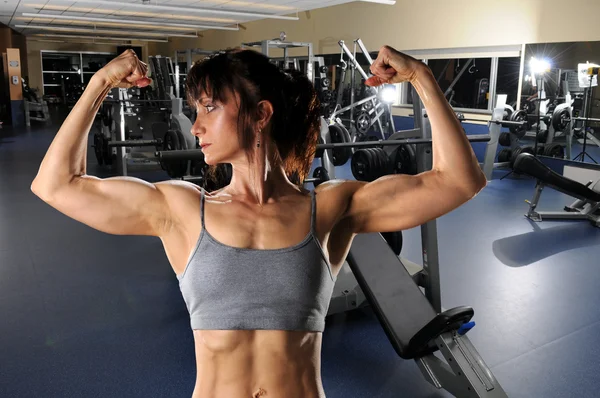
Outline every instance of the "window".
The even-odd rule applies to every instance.
[[[451,105],[455,108],[480,109],[488,109],[491,69],[491,58],[461,58],[459,59],[451,59],[429,60],[428,64],[446,97]]]
[[[92,76],[115,56],[114,54],[106,53],[74,52],[58,52],[43,50],[41,51],[42,69],[43,95],[47,97],[54,97],[64,103],[71,103],[79,98],[85,84],[89,83]]]
[[[507,99],[506,103],[516,108],[520,71],[520,57],[510,57],[508,58],[500,58],[498,61],[498,67],[496,91],[497,94],[507,94]]]

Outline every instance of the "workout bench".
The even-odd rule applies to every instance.
[[[531,176],[537,179],[534,196],[531,202],[527,201],[530,206],[526,217],[534,221],[541,221],[551,219],[567,219],[576,220],[587,219],[594,225],[600,227],[600,177],[594,181],[590,181],[585,185],[557,173],[552,170],[531,154],[524,153],[518,156],[514,164],[514,170]],[[542,191],[545,185],[561,192],[578,199],[569,206],[565,206],[564,212],[537,212],[536,208],[540,199]]]
[[[399,259],[379,233],[357,235],[346,259],[361,288],[372,307],[394,349],[402,359],[415,359],[427,381],[439,389],[443,388],[457,397],[482,397],[491,398],[508,397],[465,334],[475,325],[469,322],[475,313],[471,307],[458,307],[438,313],[434,309]],[[433,354],[439,350],[448,363],[446,363]]]

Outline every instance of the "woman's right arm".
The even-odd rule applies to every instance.
[[[120,235],[144,235],[161,236],[168,230],[172,221],[172,216],[166,198],[169,193],[181,185],[168,182],[153,184],[131,177],[119,177],[104,179],[86,175],[86,167],[88,134],[96,114],[102,102],[112,87],[131,87],[135,85],[142,87],[148,84],[145,65],[139,61],[133,52],[126,51],[94,75],[84,92],[57,133],[41,164],[39,171],[31,186],[31,190],[44,201],[62,213],[93,228],[108,233]]]

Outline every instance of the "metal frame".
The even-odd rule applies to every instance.
[[[289,54],[289,48],[307,48],[308,52],[308,60],[306,73],[310,81],[314,83],[314,61],[313,44],[310,42],[287,42],[279,40],[264,40],[255,42],[242,43],[241,47],[261,47],[261,51],[265,56],[269,57],[269,50],[272,48],[276,48],[283,49],[284,53],[283,59],[287,66],[290,57]]]
[[[494,161],[496,157],[497,149],[499,144],[498,142],[502,127],[500,124],[494,123],[490,123],[489,126],[490,141],[487,143],[482,168],[487,180],[491,182],[494,168],[509,166],[509,162],[495,163]],[[504,105],[507,96],[504,94],[497,96],[494,101],[495,105],[502,104],[502,107],[496,106],[493,111],[491,120],[502,120],[504,112]],[[516,144],[515,137],[511,133],[511,148]],[[504,96],[501,100],[500,96]]]
[[[44,71],[43,64],[43,53],[69,54],[79,54],[79,63],[81,70],[80,77],[81,83],[84,83],[83,59],[83,54],[90,55],[116,55],[115,53],[109,52],[82,51],[71,51],[49,50],[40,50],[40,68],[42,76],[42,83],[41,87],[42,93],[42,98],[45,94],[45,86],[57,86],[52,84],[44,84],[44,73],[67,73],[62,71]]]
[[[595,226],[600,227],[600,215],[595,214],[600,208],[600,202],[596,202],[578,199],[570,205],[565,207],[571,210],[558,212],[546,211],[540,212],[536,211],[537,206],[541,197],[542,192],[546,184],[538,179],[535,187],[533,199],[530,201],[526,201],[529,205],[528,212],[524,215],[533,221],[540,222],[546,220],[589,220]],[[587,185],[598,184],[599,180],[594,182],[590,181]],[[569,192],[560,191],[567,194]]]
[[[339,115],[350,110],[350,117],[349,121],[352,138],[356,139],[355,129],[354,108],[366,102],[371,101],[373,105],[372,109],[369,113],[371,117],[369,128],[376,122],[382,137],[380,138],[385,139],[385,132],[380,118],[385,111],[389,112],[391,134],[395,134],[395,124],[393,119],[392,106],[380,103],[380,109],[376,100],[377,95],[367,97],[355,103],[354,99],[355,74],[357,70],[366,81],[369,77],[362,67],[358,62],[356,58],[357,50],[358,46],[365,56],[370,65],[373,63],[373,60],[368,52],[361,39],[354,40],[354,49],[352,53],[343,40],[338,42],[342,50],[342,62],[344,52],[349,59],[351,64],[350,105],[340,109],[336,109],[329,117],[330,120],[334,120],[336,115]],[[343,91],[345,76],[345,68],[344,71],[344,78],[340,83],[338,90],[337,105],[341,102]],[[375,114],[371,116],[371,113]]]
[[[455,108],[455,111],[478,114],[492,112],[496,104],[494,100],[497,96],[498,63],[500,58],[521,57],[520,70],[520,76],[517,91],[517,109],[520,109],[520,98],[522,89],[522,85],[524,65],[525,45],[519,45],[519,50],[514,46],[464,48],[429,50],[409,50],[404,52],[407,54],[417,58],[423,59],[426,64],[428,60],[465,58],[476,59],[474,60],[491,58],[491,62],[489,82],[489,99],[487,109],[465,108]],[[399,108],[410,108],[411,104],[405,104],[407,93],[410,88],[406,87],[404,92],[400,96],[401,103],[393,106]],[[440,55],[435,57],[433,55]]]
[[[464,398],[506,398],[507,395],[466,335],[459,335],[455,332],[449,332],[441,335],[434,341],[447,363],[432,354],[419,358],[415,360],[426,380],[438,389],[444,389],[457,397]]]

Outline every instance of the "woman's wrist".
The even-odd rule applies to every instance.
[[[419,61],[415,68],[415,70],[413,74],[413,77],[409,80],[412,84],[433,78],[433,76],[430,68],[425,64]]]
[[[112,88],[112,86],[108,78],[102,69],[100,70],[94,74],[90,80],[90,85],[92,85],[103,90]]]

